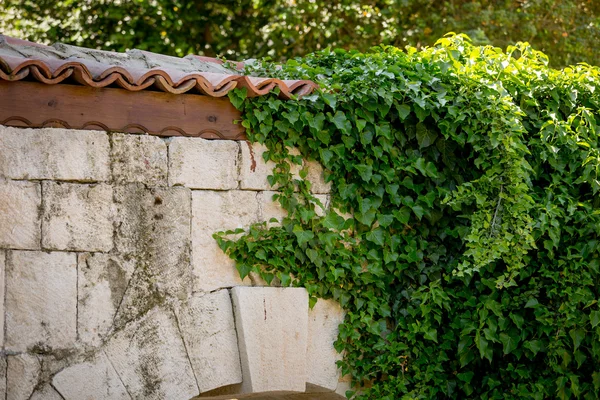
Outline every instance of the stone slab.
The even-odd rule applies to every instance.
[[[234,263],[218,246],[212,235],[219,231],[232,230],[238,228],[248,228],[251,224],[259,221],[259,208],[257,195],[254,191],[193,191],[192,196],[192,257],[195,283],[194,290],[212,291],[212,290],[244,284],[240,278]]]
[[[225,190],[238,188],[238,163],[239,145],[236,141],[216,140],[207,140],[200,138],[185,138],[177,137],[172,139],[169,145],[169,185],[180,185],[196,189],[210,189]]]
[[[83,184],[44,182],[42,187],[44,202],[42,228],[42,244],[44,249],[53,250],[88,251],[110,251],[113,246],[113,188],[106,184],[87,185]]]
[[[0,126],[0,175],[14,179],[47,179],[79,181],[83,182],[104,181],[110,180],[109,153],[110,148],[107,133],[96,131],[46,128],[40,129],[27,129],[6,127]]]
[[[235,287],[231,290],[233,302],[243,376],[241,393],[250,393],[276,391],[304,392],[307,380],[306,363],[308,317],[308,294],[304,288],[242,287]]]
[[[119,309],[117,322],[131,320],[144,313],[164,299],[186,300],[192,292],[193,278],[191,259],[191,190],[183,187],[155,188],[149,189],[139,183],[115,188],[115,200],[117,208],[115,241],[117,250],[123,257],[132,261],[134,265],[134,269],[131,280]]]
[[[199,394],[197,384],[174,316],[160,308],[154,308],[144,318],[131,323],[112,337],[105,347],[105,352],[132,398],[141,399],[189,399]]]
[[[0,347],[3,351],[4,347],[4,329],[5,317],[4,319],[5,311],[5,290],[6,262],[6,254],[4,250],[0,250]],[[1,394],[0,397],[1,400]]]
[[[165,186],[167,183],[167,144],[160,138],[155,136],[115,133],[111,135],[111,164],[114,181],[120,183],[140,182],[150,186]]]
[[[268,180],[268,176],[273,174],[273,170],[275,163],[271,161],[265,162],[263,156],[267,149],[265,145],[255,143],[251,145],[247,142],[240,142],[241,150],[240,175],[240,188],[246,190],[255,190],[259,191],[268,190],[277,190],[278,186],[271,186]],[[299,173],[302,165],[290,165],[290,171],[295,178],[299,180]],[[299,155],[299,150],[295,149],[290,149],[290,153],[294,155]]]
[[[39,210],[41,203],[41,189],[38,183],[27,182],[7,181],[0,180],[0,247],[16,249],[40,249],[40,214]]]
[[[7,360],[6,356],[0,356],[0,399],[6,399],[7,379]]]
[[[177,313],[179,325],[201,393],[209,391],[223,386],[236,384],[242,382],[241,370],[236,333],[230,295],[228,290],[225,289],[200,296],[195,296],[187,303],[182,305]]]
[[[39,360],[36,356],[27,354],[21,354],[7,357],[7,377],[6,381],[7,385],[7,399],[16,400],[28,400],[32,394],[39,381],[41,370],[41,365]]]
[[[53,381],[54,386],[65,400],[129,400],[130,397],[116,372],[105,354],[101,351],[88,361],[70,366],[54,376]]]
[[[111,332],[116,314],[127,288],[135,266],[135,260],[127,261],[116,255],[111,255],[103,253],[83,253],[78,255],[78,316],[77,321],[79,340],[89,346],[99,346],[107,335]]]
[[[56,390],[49,384],[45,384],[40,388],[35,390],[29,399],[30,400],[64,400]],[[92,398],[86,398],[90,400]]]
[[[308,313],[308,327],[307,368],[308,375],[307,382],[307,390],[312,386],[316,386],[312,390],[324,389],[326,390],[335,391],[337,387],[339,379],[339,370],[335,362],[341,359],[341,354],[337,353],[333,345],[338,335],[338,327],[343,322],[345,314],[339,304],[332,300],[325,300],[319,299],[314,307]]]
[[[6,327],[5,348],[9,351],[25,351],[32,348],[38,348],[46,351],[71,348],[76,342],[77,290],[77,278],[76,255],[71,253],[58,252],[12,251],[7,258],[6,273]]]

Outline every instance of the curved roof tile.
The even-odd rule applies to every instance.
[[[234,88],[246,88],[250,97],[262,96],[279,87],[281,98],[289,99],[293,96],[301,96],[312,93],[317,86],[314,82],[306,80],[283,80],[271,78],[244,76],[240,74],[244,63],[233,63],[237,69],[227,68],[221,59],[191,55],[181,58],[163,55],[135,49],[122,53],[88,49],[59,43],[48,46],[0,35],[0,80],[13,81],[32,79],[46,84],[73,83],[98,88],[118,86],[129,91],[155,90],[176,94],[189,93],[221,98]]]

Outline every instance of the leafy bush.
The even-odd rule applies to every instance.
[[[334,298],[348,311],[335,345],[345,356],[340,365],[344,374],[349,373],[364,399],[435,398],[587,398],[597,398],[600,391],[600,310],[599,306],[600,160],[596,119],[600,103],[600,69],[584,65],[557,70],[549,68],[547,57],[522,42],[505,50],[472,45],[467,37],[458,35],[441,38],[432,49],[402,51],[382,46],[365,53],[324,50],[286,63],[282,68],[261,62],[250,69],[285,78],[313,79],[321,84],[321,92],[296,101],[281,101],[274,96],[246,99],[244,90],[234,91],[229,98],[243,113],[243,123],[251,141],[267,144],[266,158],[277,163],[271,182],[282,186],[278,199],[289,213],[280,226],[256,224],[239,240],[222,233],[215,235],[221,247],[235,260],[242,277],[255,270],[269,282],[276,278],[284,285],[306,286],[313,305],[317,298]],[[321,218],[314,211],[322,205],[310,193],[310,182],[292,177],[289,166],[302,160],[287,150],[296,146],[304,157],[321,162],[332,185],[332,210]]]

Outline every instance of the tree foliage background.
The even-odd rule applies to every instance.
[[[221,1],[165,0],[4,0],[0,6],[0,31],[12,36],[48,43],[57,41],[94,48],[122,51],[135,48],[179,56],[191,53],[240,59],[270,56],[277,60],[284,60],[330,46],[364,51],[379,43],[402,47],[409,45],[419,48],[433,44],[437,38],[450,31],[467,33],[479,44],[490,44],[504,48],[518,41],[528,41],[537,49],[547,53],[556,67],[583,62],[600,65],[600,53],[595,50],[600,38],[600,0],[343,0],[227,0]]]

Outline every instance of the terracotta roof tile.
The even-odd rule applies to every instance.
[[[221,60],[208,57],[191,55],[181,58],[168,56],[135,49],[122,53],[90,49],[58,43],[48,46],[0,35],[0,80],[15,81],[26,79],[38,81],[47,84],[74,83],[95,88],[112,87],[119,87],[129,91],[156,90],[176,94],[188,93],[205,95],[215,97],[222,97],[236,87],[247,88],[249,97],[263,96],[278,87],[282,98],[289,99],[292,95],[301,96],[311,93],[318,85],[308,80],[282,80],[271,78],[244,76],[240,74],[244,63],[234,63],[237,69],[227,68]]]

